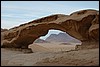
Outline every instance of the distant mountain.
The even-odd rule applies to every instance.
[[[49,42],[41,39],[37,39],[36,38],[35,43],[49,43]]]
[[[60,33],[58,34],[51,34],[47,39],[46,37],[46,41],[53,42],[70,42],[79,43],[80,41],[76,39],[65,33]]]

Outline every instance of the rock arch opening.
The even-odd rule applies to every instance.
[[[34,43],[29,45],[28,48],[29,48],[34,52],[46,52],[44,51],[48,52],[46,51],[50,52],[53,51],[51,52],[65,51],[74,50],[76,45],[78,44],[81,45],[81,41],[78,40],[72,37],[65,32],[59,30],[51,29],[47,31],[49,32],[44,36],[41,36],[34,41]]]
[[[45,36],[41,36],[34,41],[34,43],[45,43],[56,42],[69,43],[67,42],[74,43],[81,43],[81,41],[77,40],[79,39],[74,38],[65,32],[64,32],[60,30],[50,29],[46,35]]]

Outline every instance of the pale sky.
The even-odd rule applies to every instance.
[[[99,1],[1,1],[1,28],[5,28],[9,29],[15,26],[17,26],[21,24],[29,22],[29,21],[43,17],[54,14],[64,14],[68,15],[72,13],[73,12],[80,10],[87,9],[92,9],[99,10]],[[50,33],[49,36],[51,33],[55,33],[57,34],[61,31],[56,31],[52,30],[48,32]]]

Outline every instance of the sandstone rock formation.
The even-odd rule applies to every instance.
[[[82,43],[81,47],[82,45],[82,47],[92,44],[92,45],[96,45],[97,47],[96,43],[97,45],[99,41],[99,11],[90,9],[86,9],[88,10],[83,10],[75,12],[69,15],[58,14],[45,17],[35,20],[32,21],[25,24],[23,24],[19,26],[12,28],[7,31],[3,32],[4,34],[4,38],[2,42],[2,47],[12,47],[23,48],[27,48],[29,44],[33,43],[35,40],[41,36],[43,36],[47,34],[48,32],[48,30],[53,29],[59,30],[63,31],[67,33],[71,36],[81,41]],[[92,46],[94,47],[96,46]]]
[[[6,34],[2,33],[9,30],[7,29],[5,29],[1,28],[1,45],[4,45],[2,43],[4,42],[2,42],[4,39],[4,35]]]
[[[2,29],[1,27],[1,32],[8,31],[8,29]]]

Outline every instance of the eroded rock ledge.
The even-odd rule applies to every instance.
[[[2,43],[1,47],[8,47],[23,48],[28,48],[28,45],[33,43],[35,40],[41,36],[43,36],[47,34],[48,32],[48,30],[53,29],[59,30],[63,31],[67,33],[71,36],[81,41],[82,43],[82,49],[85,46],[91,45],[95,45],[98,46],[99,42],[99,11],[90,9],[86,10],[83,10],[75,12],[69,15],[58,14],[45,17],[35,20],[29,22],[25,24],[23,24],[19,26],[9,29],[8,31],[2,32],[3,36],[3,39],[1,45]]]

